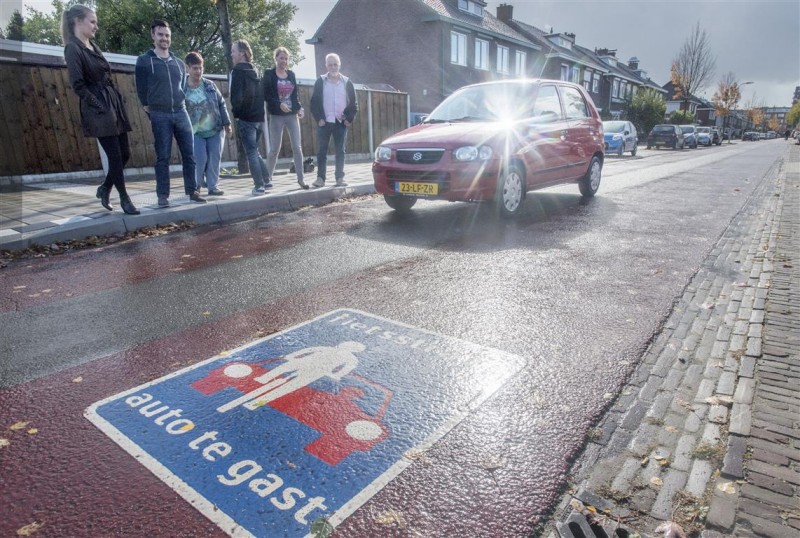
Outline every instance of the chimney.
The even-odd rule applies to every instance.
[[[510,22],[513,18],[513,5],[507,4],[501,4],[496,7],[497,15],[497,19],[503,22]]]
[[[628,67],[634,71],[637,71],[639,68],[639,61],[637,57],[631,57],[628,63]]]

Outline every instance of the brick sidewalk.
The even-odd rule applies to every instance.
[[[800,322],[800,147],[791,144],[784,159],[775,164],[720,239],[675,306],[672,314],[644,356],[633,376],[597,428],[574,469],[573,488],[563,499],[545,533],[547,537],[664,536],[654,530],[667,520],[680,524],[686,533],[710,538],[718,536],[800,538]]]

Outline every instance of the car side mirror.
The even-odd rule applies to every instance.
[[[630,131],[626,131],[628,130],[624,131],[624,135],[629,135],[630,133]]]

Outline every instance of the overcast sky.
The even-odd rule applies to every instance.
[[[707,31],[716,60],[716,71],[711,83],[700,95],[710,98],[716,88],[717,81],[727,72],[732,72],[740,82],[753,81],[751,85],[743,86],[743,103],[755,98],[770,106],[790,106],[794,88],[800,84],[800,0],[593,0],[503,0],[514,7],[514,18],[537,27],[552,26],[556,32],[576,33],[576,43],[589,49],[600,48],[617,49],[617,57],[626,62],[632,55],[640,59],[640,65],[656,83],[663,84],[668,81],[670,64],[697,21]],[[294,67],[301,78],[314,78],[313,48],[303,42],[311,37],[335,4],[337,0],[294,0],[294,4],[299,8],[292,27],[305,31],[301,41],[302,53],[307,59]],[[0,0],[0,19],[4,28],[9,15],[24,4],[43,11],[49,9],[51,0]],[[498,1],[488,1],[488,8],[495,15]],[[346,75],[347,59],[343,58],[342,70]],[[371,0],[387,2],[403,2],[411,0]]]

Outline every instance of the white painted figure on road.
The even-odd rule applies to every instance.
[[[258,383],[263,383],[263,386],[217,408],[222,413],[243,405],[248,409],[253,410],[286,395],[326,377],[338,381],[351,372],[359,364],[355,354],[366,349],[362,343],[351,341],[345,341],[334,347],[320,346],[302,349],[286,355],[285,362],[255,379]]]

